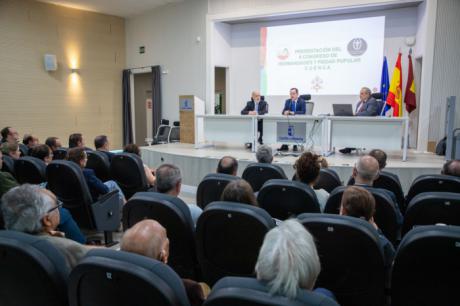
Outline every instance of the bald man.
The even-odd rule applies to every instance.
[[[268,103],[263,99],[258,91],[253,91],[251,96],[251,100],[247,102],[245,108],[241,111],[241,115],[264,115],[269,112],[268,111]],[[259,118],[258,123],[258,129],[259,135],[258,140],[259,144],[263,144],[263,120]]]
[[[380,169],[378,161],[373,157],[369,155],[365,155],[360,158],[353,169],[352,177],[354,178],[355,182],[354,186],[359,186],[364,188],[371,192],[374,191],[378,191],[385,194],[392,199],[392,204],[395,208],[397,220],[398,224],[402,224],[403,218],[398,205],[396,197],[393,192],[386,189],[373,187],[373,182],[378,178]]]
[[[235,176],[237,175],[238,165],[238,161],[233,157],[229,156],[225,156],[220,159],[220,160],[218,164],[217,171],[215,172]]]
[[[460,160],[449,160],[451,161],[447,161],[443,166],[443,168],[441,174],[445,175],[449,175],[453,176],[460,177]]]
[[[137,223],[125,232],[121,244],[121,250],[124,251],[134,253],[161,261],[166,264],[168,263],[169,249],[169,241],[166,230],[161,224],[154,220],[144,220]],[[201,306],[205,299],[204,291],[209,292],[209,287],[205,284],[201,284],[189,279],[182,279],[191,305],[194,306]]]

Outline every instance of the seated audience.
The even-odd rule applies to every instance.
[[[177,166],[170,164],[162,164],[156,171],[156,188],[157,192],[170,195],[174,197],[178,197],[180,193],[182,184],[182,179],[180,170]],[[202,212],[202,209],[196,205],[188,204],[190,211],[192,219],[195,225],[198,219]]]
[[[453,176],[460,177],[460,160],[452,160],[448,161],[444,164],[442,169],[441,174],[445,175],[449,175]]]
[[[48,145],[44,144],[40,144],[33,147],[29,150],[29,156],[31,156],[39,159],[44,161],[47,165],[52,161],[53,157],[53,153]]]
[[[240,203],[246,204],[254,206],[258,206],[257,200],[255,196],[252,188],[249,183],[242,179],[238,179],[227,184],[222,193],[221,197],[221,201],[235,202]]]
[[[148,182],[150,186],[154,186],[156,181],[155,172],[155,170],[150,168],[144,163],[143,165],[146,177]],[[135,144],[130,144],[126,145],[123,151],[126,153],[130,153],[135,154],[141,157],[141,153],[139,148],[140,147]]]
[[[258,163],[263,163],[272,164],[273,160],[273,154],[272,149],[270,146],[266,145],[261,145],[257,148],[256,157]]]
[[[23,143],[29,150],[35,146],[39,144],[39,139],[31,134],[24,134],[23,141]]]
[[[121,250],[127,252],[135,253],[144,256],[158,260],[166,264],[168,263],[169,249],[169,242],[165,228],[159,223],[153,220],[144,220],[137,223],[124,233],[121,243]],[[198,283],[189,279],[182,279],[189,301],[192,306],[201,306],[210,290],[206,284]]]
[[[112,159],[112,158],[115,154],[109,151],[109,143],[108,139],[106,135],[100,135],[96,137],[94,141],[95,147],[96,150],[101,152],[106,155],[109,161],[110,163]]]
[[[59,207],[62,205],[50,191],[31,185],[26,184],[9,190],[2,198],[2,204],[1,208],[6,229],[27,233],[33,235],[39,235],[52,244],[64,255],[67,264],[70,269],[74,268],[79,261],[83,258],[88,249],[84,246],[69,239],[65,238],[63,233],[55,231],[60,221]]]
[[[374,221],[375,205],[375,200],[371,193],[362,187],[352,186],[348,186],[344,192],[342,197],[340,210],[340,214],[343,215],[364,219],[373,225],[379,233],[380,243],[383,249],[384,253],[385,267],[388,275],[391,268],[392,262],[395,254],[395,250],[393,246],[387,238],[383,234]]]
[[[329,168],[329,166],[326,158],[322,156],[319,156],[319,159],[320,165],[322,169]]]
[[[111,180],[103,182],[96,176],[94,170],[86,168],[87,159],[87,155],[83,147],[75,147],[68,150],[68,160],[73,162],[80,166],[82,170],[84,176],[90,192],[92,196],[93,201],[97,201],[100,196],[106,194],[111,191],[115,190],[118,192],[120,203],[120,207],[127,202],[122,191],[116,182]]]
[[[84,139],[81,133],[74,133],[69,136],[69,149],[71,148],[80,147],[85,149],[86,150],[92,150],[91,148],[85,147],[85,144]]]
[[[237,176],[238,164],[237,160],[233,157],[229,156],[225,156],[220,159],[220,160],[218,164],[217,171],[217,173],[228,174],[228,175]]]
[[[381,171],[386,167],[387,163],[387,154],[382,150],[378,149],[374,149],[369,152],[369,155],[375,158],[378,162],[379,166],[379,170]],[[390,175],[398,182],[400,182],[399,177],[395,174],[389,172],[385,172]]]
[[[45,142],[45,144],[49,146],[53,152],[62,147],[62,145],[60,139],[57,137],[48,137]]]
[[[329,194],[326,190],[322,189],[314,189],[314,186],[319,178],[321,166],[321,161],[320,156],[315,154],[311,152],[305,152],[295,161],[294,168],[296,172],[295,176],[297,180],[310,186],[314,191],[318,200],[321,212],[323,212],[328,198]]]
[[[381,188],[376,188],[372,187],[374,180],[378,179],[379,171],[379,166],[378,162],[374,157],[367,155],[360,157],[360,158],[353,169],[352,177],[356,180],[354,185],[362,187],[366,189],[372,193],[372,190],[379,190],[387,195],[392,199],[392,203],[395,209],[398,224],[402,224],[403,220],[403,217],[401,213],[394,193],[388,190]]]
[[[19,144],[18,143],[10,142],[4,142],[2,146],[2,150],[3,154],[7,155],[16,160],[20,158],[21,157],[21,153],[19,148]]]
[[[12,188],[18,186],[18,182],[16,180],[11,174],[11,173],[3,171],[0,171],[0,197]],[[1,151],[0,152],[0,170],[3,166],[3,155]]]
[[[320,262],[314,240],[310,233],[296,219],[291,219],[281,223],[280,225],[270,230],[266,235],[262,246],[260,250],[255,269],[257,279],[266,284],[269,288],[271,294],[276,295],[285,296],[290,299],[296,299],[301,298],[309,291],[316,291],[329,297],[335,298],[331,292],[322,288],[313,290],[317,278],[321,269]]]
[[[18,143],[19,141],[19,135],[17,131],[11,127],[4,127],[0,132],[2,138],[1,139],[1,143],[6,143],[4,142],[13,143]]]

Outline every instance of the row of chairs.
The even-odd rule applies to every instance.
[[[169,120],[163,119],[162,118],[160,126],[158,127],[157,132],[153,140],[154,145],[155,144],[176,143],[180,142],[180,122],[178,121],[174,121],[172,126],[169,125]]]

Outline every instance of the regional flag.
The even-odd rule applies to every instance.
[[[411,50],[408,56],[409,62],[408,74],[408,78],[406,86],[404,101],[406,106],[406,110],[410,113],[414,110],[416,109],[416,103],[415,86],[413,74],[413,68],[411,54]]]
[[[402,116],[402,79],[401,58],[401,54],[399,51],[398,55],[390,85],[389,92],[387,99],[387,103],[392,107],[393,111],[393,117],[398,117]]]

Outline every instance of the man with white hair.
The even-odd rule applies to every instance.
[[[273,156],[272,149],[270,146],[266,145],[262,145],[258,147],[256,153],[256,158],[258,163],[264,163],[271,164],[273,160]]]
[[[245,108],[241,111],[241,115],[264,115],[269,112],[268,111],[268,104],[262,97],[258,91],[253,91],[251,96],[251,100],[247,102]],[[261,144],[263,144],[263,121],[262,119],[258,119],[258,130],[259,134],[258,141]]]
[[[262,246],[260,250],[255,269],[258,280],[266,284],[271,294],[285,296],[291,299],[296,299],[301,301],[308,305],[312,305],[312,300],[319,301],[314,305],[337,305],[334,301],[330,300],[326,296],[334,298],[333,294],[326,289],[313,290],[317,278],[321,270],[319,258],[313,238],[309,232],[296,219],[291,219],[283,222],[278,226],[269,231],[266,235]]]
[[[85,255],[88,250],[88,248],[72,240],[65,238],[63,232],[55,231],[60,221],[59,209],[62,205],[62,202],[58,201],[54,194],[48,190],[39,187],[35,185],[24,184],[18,187],[13,188],[3,195],[1,199],[2,204],[1,208],[6,229],[27,233],[33,235],[39,235],[52,244],[63,254],[70,272]]]

